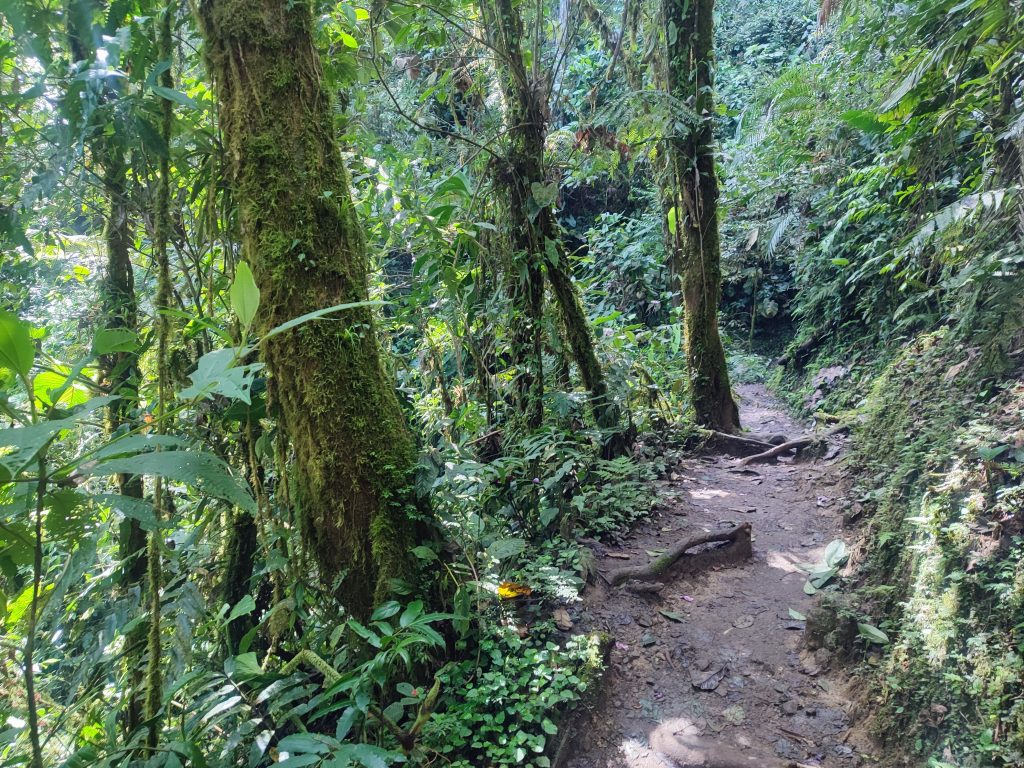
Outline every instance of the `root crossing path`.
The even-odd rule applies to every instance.
[[[685,459],[661,485],[658,513],[621,544],[597,549],[598,568],[605,574],[628,565],[643,565],[681,540],[750,522],[754,536],[752,557],[732,564],[716,563],[666,578],[659,594],[600,583],[587,589],[579,622],[585,629],[606,631],[612,638],[610,665],[593,709],[577,718],[566,768],[782,768],[786,766],[853,767],[863,762],[845,693],[848,684],[826,651],[809,652],[803,642],[806,615],[815,602],[803,590],[806,577],[799,565],[819,563],[830,540],[842,537],[838,474],[831,458],[738,468],[736,459],[724,456]],[[797,435],[804,431],[761,386],[740,386],[744,423],[753,433]]]

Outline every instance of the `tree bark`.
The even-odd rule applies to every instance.
[[[598,426],[604,434],[603,452],[608,456],[621,454],[625,448],[618,407],[610,398],[604,373],[596,354],[594,338],[578,292],[567,271],[568,261],[551,204],[544,197],[549,184],[544,165],[544,146],[548,116],[546,101],[549,84],[531,77],[526,67],[521,44],[524,34],[522,17],[511,0],[481,0],[481,9],[494,48],[502,54],[500,80],[506,103],[510,146],[504,163],[497,166],[494,184],[506,194],[514,254],[525,261],[524,289],[538,362],[542,348],[540,337],[540,317],[543,307],[543,277],[546,272],[558,305],[567,343],[590,397],[591,408]],[[537,427],[543,412],[534,412],[530,421]]]
[[[715,165],[713,127],[714,103],[713,17],[714,0],[662,0],[668,57],[666,69],[670,94],[693,109],[688,126],[668,143],[677,192],[675,210],[676,255],[681,275],[684,310],[684,331],[695,419],[700,425],[726,432],[736,431],[740,425],[738,409],[732,397],[725,356],[719,333],[717,316],[721,290],[720,245],[718,225],[719,191]]]
[[[103,236],[106,253],[106,264],[99,286],[102,328],[109,330],[138,330],[138,309],[131,252],[134,242],[134,231],[129,202],[128,170],[121,138],[117,135],[109,137],[100,133],[88,142],[94,162],[100,166],[106,213]],[[137,349],[101,355],[98,361],[99,381],[106,391],[119,397],[106,411],[106,433],[114,436],[123,426],[132,424],[138,407],[139,359]],[[142,588],[147,571],[146,554],[147,538],[138,520],[125,518],[119,525],[120,587],[125,595]],[[88,21],[80,13],[68,13],[68,47],[76,62],[90,61],[94,56],[92,27],[82,28]],[[129,680],[133,679],[141,662],[141,652],[147,628],[141,623],[126,639],[127,650],[124,668]],[[132,734],[143,722],[143,703],[139,689],[135,687],[127,693],[123,724],[126,733]],[[123,496],[140,499],[144,496],[143,477],[121,473],[116,476],[118,491]],[[116,78],[111,78],[104,86],[100,96],[104,104],[118,98]]]
[[[209,63],[216,87],[230,173],[238,203],[244,255],[251,265],[262,296],[257,325],[264,332],[301,314],[340,303],[365,301],[368,297],[366,246],[351,201],[348,175],[336,141],[330,101],[313,39],[312,4],[303,0],[200,0],[198,10]],[[298,507],[305,541],[315,552],[321,579],[356,616],[367,616],[375,601],[388,595],[390,579],[410,575],[413,534],[415,447],[391,381],[383,366],[371,308],[361,307],[308,323],[269,340],[261,349],[270,375],[271,399],[293,448],[292,497]]]

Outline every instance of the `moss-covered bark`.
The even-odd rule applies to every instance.
[[[718,223],[719,190],[715,165],[713,127],[713,89],[714,85],[713,32],[714,0],[663,0],[662,7],[667,45],[666,72],[670,94],[692,108],[691,125],[668,142],[677,191],[676,206],[676,258],[681,276],[684,310],[684,333],[691,380],[691,392],[696,421],[703,426],[724,431],[736,431],[740,426],[738,409],[732,397],[724,351],[719,334],[717,313],[721,290],[720,245]]]
[[[609,397],[605,376],[596,354],[593,335],[578,292],[566,271],[567,259],[550,203],[543,198],[549,185],[544,163],[544,146],[547,121],[546,84],[527,71],[521,42],[524,38],[522,19],[512,0],[481,0],[480,7],[494,48],[501,53],[500,80],[506,104],[509,146],[503,162],[496,164],[495,185],[505,195],[513,253],[525,266],[517,272],[526,276],[521,282],[526,301],[519,304],[527,309],[538,368],[541,357],[540,318],[543,308],[543,274],[547,274],[558,305],[567,343],[590,395],[591,406],[598,426],[606,432],[605,454],[620,454],[624,446],[618,407]],[[541,413],[537,410],[530,420],[539,426]],[[537,398],[542,394],[542,384],[538,384]]]
[[[216,85],[229,170],[238,202],[244,252],[252,267],[262,295],[258,325],[264,331],[304,313],[341,303],[365,301],[368,297],[366,256],[362,234],[351,204],[348,176],[334,134],[330,97],[325,89],[319,56],[314,46],[311,4],[300,0],[203,0],[198,5],[208,60]],[[412,530],[407,517],[414,505],[412,479],[416,450],[392,385],[384,371],[370,308],[362,307],[306,324],[266,342],[262,351],[271,377],[272,400],[292,444],[294,463],[291,491],[304,523],[304,537],[315,553],[325,584],[344,575],[337,594],[354,614],[363,615],[388,591],[389,578],[408,574]]]

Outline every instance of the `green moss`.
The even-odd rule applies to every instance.
[[[341,303],[356,303],[368,300],[366,250],[350,201],[349,180],[334,135],[332,114],[312,36],[312,16],[308,3],[253,3],[246,0],[208,0],[199,6],[209,60],[218,88],[221,123],[239,211],[244,251],[262,293],[257,326],[264,332],[302,314]],[[393,577],[406,576],[414,531],[407,514],[415,505],[411,484],[417,453],[393,387],[383,367],[371,308],[358,307],[309,323],[267,342],[261,350],[271,375],[270,402],[290,440],[294,465],[289,492],[300,513],[305,543],[316,555],[321,577],[328,586],[342,578],[336,592],[353,614],[365,615]]]
[[[887,631],[893,641],[878,665],[866,670],[876,690],[875,732],[894,754],[912,747],[921,759],[946,753],[958,761],[984,756],[983,765],[1015,765],[1024,760],[1024,734],[1020,729],[1024,696],[1021,623],[1024,544],[1019,534],[1003,530],[1001,521],[1017,519],[1023,509],[1018,499],[1021,471],[991,472],[977,449],[1011,440],[1024,408],[1020,389],[985,382],[1016,381],[1019,375],[998,367],[981,366],[958,373],[953,366],[964,358],[955,333],[948,330],[919,336],[885,367],[852,371],[838,400],[859,389],[861,420],[847,464],[858,480],[852,494],[866,506],[864,554],[857,573],[856,610]]]

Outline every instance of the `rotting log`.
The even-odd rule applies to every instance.
[[[725,543],[731,545],[711,550],[708,554],[714,557],[705,558],[710,561],[706,565],[711,566],[748,558],[752,553],[752,527],[750,523],[744,523],[727,532],[697,536],[686,540],[675,546],[646,566],[632,566],[613,570],[603,576],[610,585],[617,586],[631,580],[644,581],[656,580],[667,574],[688,551],[704,544]]]

